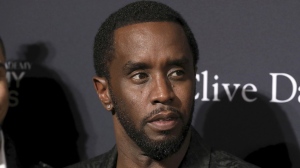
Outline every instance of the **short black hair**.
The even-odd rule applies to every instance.
[[[4,57],[5,59],[6,56],[4,44],[2,39],[0,36],[0,49],[1,51],[0,52],[2,52],[2,54]]]
[[[102,24],[99,29],[96,35],[94,41],[94,55],[93,53],[94,61],[94,66],[97,76],[105,77],[110,80],[109,68],[109,63],[113,60],[114,54],[113,56],[114,48],[113,44],[114,36],[114,31],[118,28],[133,24],[147,22],[173,22],[177,23],[182,26],[189,43],[193,56],[194,65],[195,67],[199,57],[198,46],[194,36],[191,30],[186,22],[180,14],[168,6],[164,4],[158,2],[152,1],[138,1],[129,4],[121,8],[115,12],[110,15]]]

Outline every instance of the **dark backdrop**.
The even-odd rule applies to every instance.
[[[251,162],[268,167],[282,164],[286,167],[299,168],[300,164],[299,160],[300,126],[299,86],[300,80],[299,72],[300,34],[300,1],[268,0],[262,1],[258,0],[248,1],[233,0],[229,1],[215,0],[208,1],[198,0],[183,1],[179,0],[162,1],[180,12],[190,25],[196,37],[200,50],[200,59],[198,66],[196,103],[193,124],[210,145],[226,150]],[[11,105],[5,125],[11,129],[21,147],[25,140],[32,142],[42,137],[43,144],[33,143],[30,149],[41,148],[55,159],[57,153],[74,158],[68,162],[90,158],[106,151],[115,143],[110,113],[105,111],[102,107],[93,88],[92,77],[95,73],[93,69],[92,58],[93,39],[99,26],[109,14],[131,1],[118,0],[104,1],[92,0],[88,1],[70,0],[61,1],[55,0],[49,1],[43,0],[11,1],[0,0],[0,33],[6,45],[8,61],[7,65],[8,71],[7,77],[10,81]],[[49,157],[38,158],[35,154],[29,157],[41,160]],[[55,164],[55,161],[45,160],[46,162]],[[43,132],[34,132],[40,127]],[[74,157],[69,153],[73,151]],[[65,142],[71,142],[67,146]],[[54,144],[55,148],[50,147]]]

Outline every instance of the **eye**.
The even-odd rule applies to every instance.
[[[172,71],[168,76],[170,78],[176,80],[183,79],[184,77],[185,72],[182,70],[174,70],[176,71]]]
[[[135,74],[131,77],[134,83],[139,84],[141,84],[147,81],[149,76],[147,73],[137,73]]]

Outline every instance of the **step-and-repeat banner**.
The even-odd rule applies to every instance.
[[[248,161],[266,167],[300,167],[300,123],[300,75],[299,63],[300,59],[300,2],[275,0],[259,1],[193,1],[168,0],[162,1],[181,13],[192,29],[199,45],[200,57],[196,79],[195,108],[193,124],[207,143],[216,148],[223,149]],[[21,162],[29,167],[40,162],[46,163],[54,167],[62,167],[100,154],[110,149],[115,143],[111,114],[104,110],[93,88],[92,78],[95,74],[92,61],[93,40],[99,26],[109,14],[131,1],[116,0],[108,2],[96,1],[45,1],[30,0],[26,1],[0,1],[0,33],[5,45],[7,54],[6,75],[9,82],[10,106],[3,127],[15,143]]]

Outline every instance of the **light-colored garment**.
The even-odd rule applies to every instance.
[[[7,168],[6,164],[6,160],[4,146],[5,141],[4,140],[4,136],[2,130],[0,130],[0,168]]]

